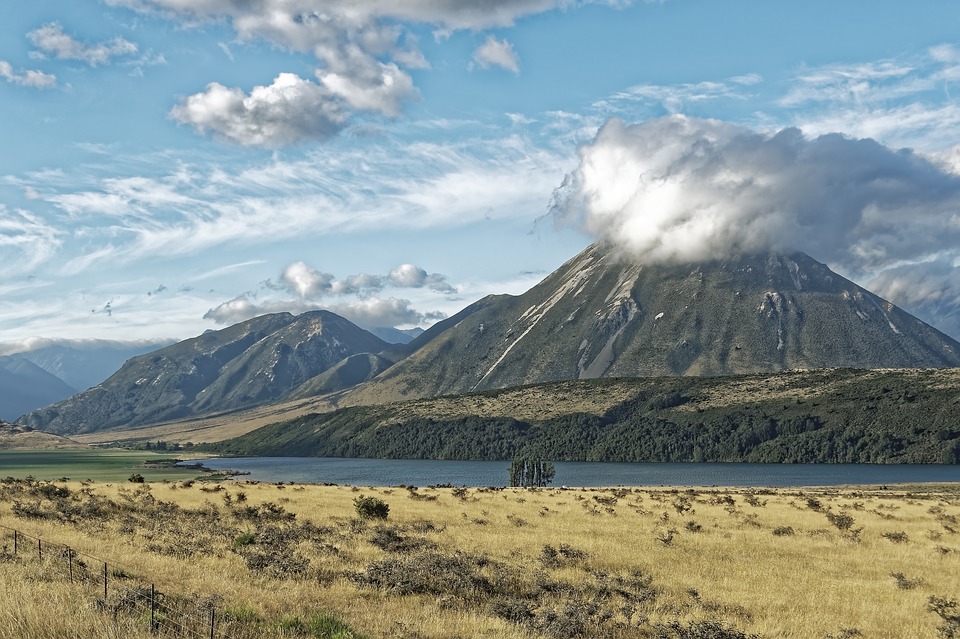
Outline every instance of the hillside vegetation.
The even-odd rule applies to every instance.
[[[329,456],[443,459],[508,459],[525,454],[556,460],[671,462],[692,461],[831,463],[960,463],[960,369],[888,370],[870,371],[839,369],[759,375],[706,378],[599,379],[544,384],[464,395],[375,406],[356,406],[270,425],[233,439],[209,445],[208,449],[222,454],[285,456]]]

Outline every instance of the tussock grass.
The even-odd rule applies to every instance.
[[[436,637],[786,637],[935,637],[943,619],[927,608],[932,597],[956,599],[960,593],[960,501],[956,492],[903,493],[894,490],[538,489],[362,488],[254,483],[55,484],[70,490],[67,498],[37,482],[0,483],[0,524],[104,559],[173,596],[213,602],[232,637],[310,637],[339,628],[340,636],[431,638]],[[100,613],[94,593],[66,583],[59,573],[25,556],[12,558],[6,536],[0,556],[0,637],[149,637],[142,618]],[[362,520],[355,509],[359,497],[379,498],[390,506],[386,520]]]

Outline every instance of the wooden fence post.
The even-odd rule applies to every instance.
[[[151,593],[150,602],[151,606],[150,617],[150,625],[151,633],[156,633],[155,616],[155,599],[156,593],[155,588],[155,584],[151,584]]]
[[[108,563],[104,562],[103,567],[103,583],[104,603],[106,606],[107,597],[108,573],[108,569],[107,564]]]
[[[215,609],[211,606],[210,613],[210,636],[209,634],[210,639],[214,639],[215,625]]]

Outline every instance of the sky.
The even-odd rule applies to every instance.
[[[742,251],[801,250],[960,339],[960,105],[960,4],[946,0],[782,3],[714,0],[366,0],[38,0],[0,4],[0,343],[32,338],[133,340],[189,337],[264,313],[327,308],[363,326],[427,326],[490,293],[522,293],[595,240],[606,239],[646,263],[719,258]]]

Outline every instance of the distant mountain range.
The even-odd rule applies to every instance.
[[[28,343],[18,346],[7,344],[1,345],[8,355],[27,360],[61,379],[68,385],[78,390],[85,390],[98,384],[117,371],[128,359],[174,343],[174,340],[115,341],[106,340],[45,340],[35,344]]]
[[[285,313],[262,316],[218,331],[213,331],[130,360],[117,372],[101,384],[66,400],[23,416],[18,423],[53,433],[81,433],[121,427],[130,427],[189,417],[198,414],[236,409],[264,404],[281,398],[293,389],[355,354],[384,351],[389,344],[337,315],[324,311],[314,311],[297,316]]]
[[[283,400],[325,395],[341,407],[503,388],[541,382],[614,377],[712,376],[842,367],[862,369],[960,367],[959,343],[803,254],[743,256],[725,261],[679,265],[646,265],[624,260],[605,246],[593,245],[521,296],[500,295],[483,298],[404,344],[389,343],[331,313],[318,311],[296,316],[281,314],[260,317],[134,358],[103,383],[83,393],[24,416],[17,422],[54,433],[81,433],[138,426],[270,404]]]
[[[58,378],[28,360],[9,356],[1,356],[0,361],[0,419],[12,421],[21,415],[35,409],[65,399],[77,391]]]

